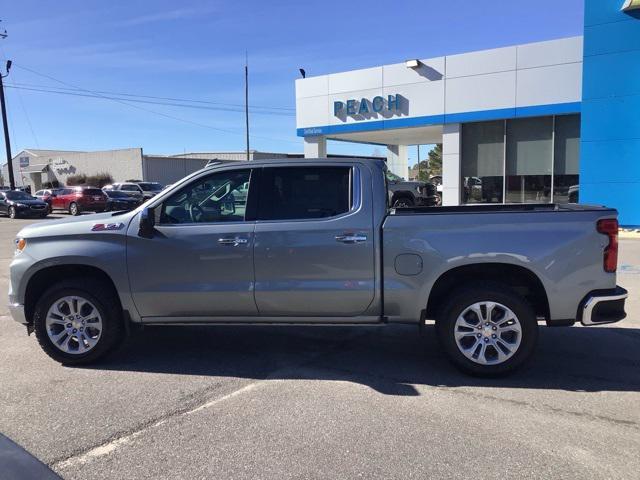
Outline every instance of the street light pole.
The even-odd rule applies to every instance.
[[[4,75],[0,75],[0,105],[2,117],[6,152],[9,177],[9,182],[11,190],[15,190],[15,183],[12,158],[7,116],[6,109],[3,79],[8,76],[12,61],[8,60],[6,66],[7,73]]]

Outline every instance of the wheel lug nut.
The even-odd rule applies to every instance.
[[[67,328],[71,328],[72,326],[72,324],[71,323],[67,323],[66,326]]]
[[[494,331],[498,329],[496,328],[498,327],[494,326],[492,328]]]
[[[72,333],[76,333],[77,331],[78,330],[74,328],[72,331]]]
[[[497,337],[494,333],[492,336],[493,339],[497,338]]]
[[[486,321],[485,326],[489,326],[489,323],[487,322]]]
[[[477,335],[477,338],[480,338],[481,336],[481,335],[479,332]]]
[[[484,341],[487,342],[488,342],[488,338],[484,338]]]
[[[81,327],[78,329],[82,332],[83,331],[83,327]]]

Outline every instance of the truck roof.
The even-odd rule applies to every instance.
[[[218,166],[222,164],[230,164],[251,166],[269,164],[282,164],[303,163],[307,162],[312,163],[335,163],[352,162],[356,163],[371,162],[381,167],[385,165],[385,161],[383,159],[375,158],[368,159],[364,158],[352,158],[348,157],[340,158],[332,158],[321,157],[317,158],[281,158],[248,160],[238,161],[221,160],[212,159],[204,168],[206,169]]]

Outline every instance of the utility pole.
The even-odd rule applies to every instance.
[[[418,171],[418,176],[417,180],[420,181],[421,164],[420,159],[420,146],[421,145],[417,144],[417,153],[418,165],[417,163]]]
[[[11,190],[15,190],[15,183],[10,142],[5,100],[3,79],[8,76],[12,64],[11,60],[7,60],[6,65],[6,74],[4,75],[0,74],[0,103],[3,125],[7,162],[9,177],[9,182]],[[3,39],[7,37],[6,29],[0,36]]]
[[[250,159],[250,154],[249,131],[249,119],[248,96],[248,54],[245,50],[245,112],[246,134],[246,160],[249,161]]]

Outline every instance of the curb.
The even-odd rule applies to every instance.
[[[619,238],[632,239],[640,239],[640,229],[620,229],[619,232]]]

